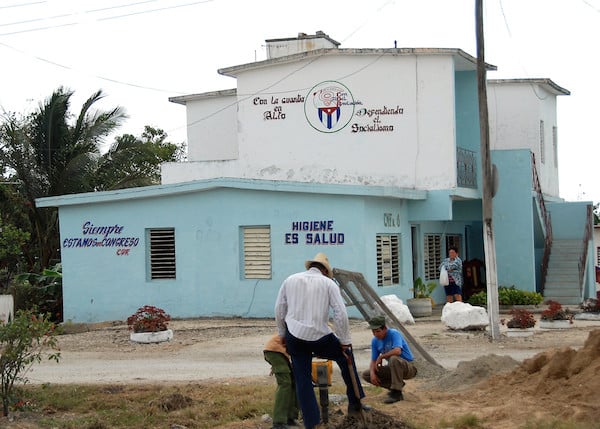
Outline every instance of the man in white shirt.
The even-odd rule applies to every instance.
[[[349,404],[348,413],[359,413],[361,405],[360,400],[364,395],[362,388],[358,382],[359,398],[355,396],[348,359],[352,360],[352,370],[357,381],[358,377],[352,353],[348,318],[345,305],[338,286],[332,279],[333,273],[326,254],[318,253],[314,258],[305,262],[306,271],[291,275],[282,284],[275,305],[275,316],[279,335],[284,339],[288,352],[291,357],[298,397],[303,417],[305,428],[310,429],[317,427],[320,421],[320,412],[313,387],[311,373],[313,356],[321,358],[335,360],[339,367],[345,383]],[[328,324],[330,308],[332,310],[334,331]]]

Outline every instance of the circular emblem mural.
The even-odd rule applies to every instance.
[[[305,115],[310,125],[317,130],[321,132],[330,133],[339,131],[345,127],[351,119],[354,113],[354,100],[350,91],[345,85],[335,81],[326,81],[318,84],[311,89],[305,98],[304,105]]]

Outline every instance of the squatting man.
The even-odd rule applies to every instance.
[[[371,343],[371,360],[369,370],[365,370],[362,374],[364,380],[376,386],[380,386],[389,389],[388,396],[383,402],[386,403],[392,403],[403,400],[403,395],[402,390],[405,384],[404,380],[413,378],[417,375],[417,370],[413,363],[414,359],[407,342],[401,333],[397,330],[386,326],[385,316],[375,316],[369,320],[369,326],[374,336]],[[387,365],[383,364],[385,360],[389,363]]]

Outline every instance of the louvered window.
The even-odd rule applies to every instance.
[[[151,279],[176,279],[175,238],[175,232],[174,228],[149,229],[149,247],[150,275]]]
[[[438,268],[441,263],[441,235],[437,234],[424,234],[424,275],[426,281],[437,280],[439,276]]]
[[[271,257],[271,235],[270,226],[243,227],[243,250],[244,272],[244,278],[249,279],[270,279],[272,274]]]
[[[399,239],[397,235],[383,235],[377,235],[377,286],[384,286],[399,284]]]

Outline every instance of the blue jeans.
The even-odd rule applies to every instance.
[[[346,392],[349,403],[349,408],[358,409],[360,405],[360,398],[365,396],[361,385],[352,353],[347,352],[352,361],[354,374],[356,378],[360,395],[359,399],[355,395],[347,359],[343,352],[339,339],[333,334],[327,335],[315,341],[306,341],[295,337],[286,331],[286,344],[287,350],[291,357],[298,399],[302,412],[305,428],[312,428],[320,423],[320,411],[314,390],[312,379],[312,360],[313,356],[325,359],[334,360],[340,369],[342,377],[346,385]]]

